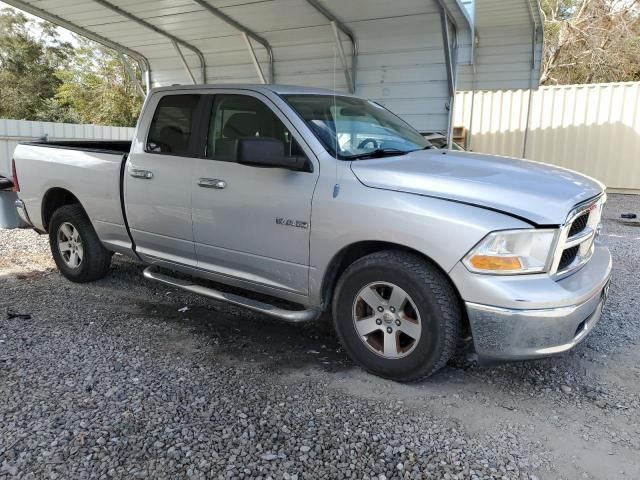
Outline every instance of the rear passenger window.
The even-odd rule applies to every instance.
[[[146,147],[146,152],[183,156],[189,156],[192,151],[191,147],[197,109],[201,95],[168,95],[161,99],[156,109],[150,127]]]

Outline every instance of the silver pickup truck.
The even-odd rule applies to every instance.
[[[413,128],[379,104],[357,97],[323,90],[271,85],[227,85],[159,88],[149,93],[132,142],[25,143],[16,148],[13,166],[20,216],[38,231],[49,235],[53,257],[62,274],[75,283],[97,280],[107,274],[114,251],[148,263],[144,277],[251,309],[291,322],[314,321],[327,311],[347,353],[374,374],[404,382],[431,375],[445,364],[462,340],[471,337],[480,360],[530,359],[563,352],[581,342],[599,320],[607,294],[611,268],[610,252],[597,239],[605,197],[603,184],[577,173],[534,162],[435,148]]]

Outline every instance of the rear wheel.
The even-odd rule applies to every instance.
[[[357,362],[374,374],[398,381],[413,381],[431,375],[444,366],[453,353],[458,339],[461,314],[459,300],[447,277],[431,263],[415,254],[399,251],[385,251],[363,257],[348,268],[339,280],[333,305],[334,326],[348,354]]]
[[[104,277],[110,268],[112,253],[104,248],[84,211],[80,205],[68,205],[60,208],[53,213],[49,226],[49,235],[51,251],[56,264],[61,273],[71,281],[81,283],[93,281]]]

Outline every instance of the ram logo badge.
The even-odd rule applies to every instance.
[[[276,217],[276,224],[284,226],[294,227],[304,229],[308,229],[308,222],[304,221],[295,220],[278,217],[277,219]]]

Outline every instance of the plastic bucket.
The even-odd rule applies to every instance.
[[[15,205],[15,201],[18,198],[16,193],[11,191],[0,191],[0,228],[8,229],[19,228],[23,227],[24,225],[18,215]]]

